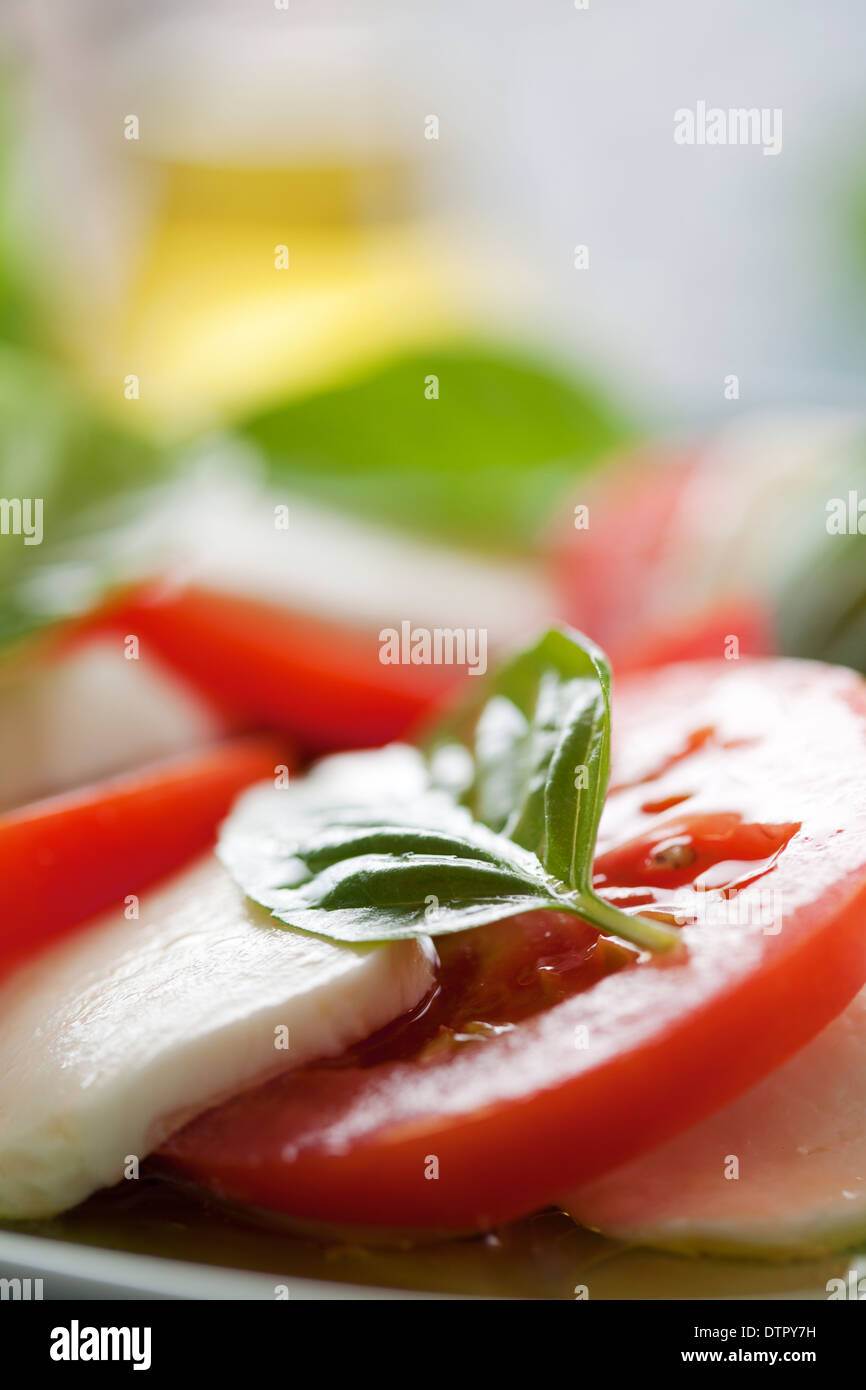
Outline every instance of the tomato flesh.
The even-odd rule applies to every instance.
[[[699,1121],[780,1064],[846,1006],[866,978],[866,686],[851,672],[799,662],[742,662],[685,665],[620,682],[614,696],[614,783],[603,816],[596,867],[598,890],[622,904],[664,910],[672,890],[683,913],[684,957],[637,958],[621,946],[592,944],[580,930],[555,922],[545,942],[536,917],[524,920],[531,978],[548,962],[559,979],[546,1000],[535,982],[522,1009],[513,971],[484,958],[497,934],[443,947],[442,996],[451,998],[433,1031],[417,1017],[335,1065],[306,1067],[217,1107],[169,1139],[158,1162],[224,1197],[315,1221],[431,1232],[478,1230],[525,1214]],[[698,910],[708,885],[736,907],[729,920],[699,919]],[[450,978],[456,951],[476,959],[467,983]],[[752,911],[769,891],[781,909],[770,923]],[[695,851],[655,861],[654,850],[674,843]],[[441,1045],[441,1025],[462,1035]]]
[[[139,770],[19,808],[0,816],[0,970],[9,968],[53,938],[136,893],[207,847],[238,792],[245,786],[273,773],[275,765],[286,762],[286,750],[268,738],[244,738],[213,746],[201,752],[147,766]]]
[[[443,938],[439,944],[439,965],[435,990],[415,1010],[325,1065],[331,1069],[364,1068],[404,1058],[425,1067],[457,1054],[461,1050],[512,1030],[515,1025],[591,986],[606,975],[634,963],[637,955],[631,948],[599,937],[594,930],[572,918],[548,913],[535,913]]]

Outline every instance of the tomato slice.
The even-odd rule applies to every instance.
[[[100,624],[138,634],[171,667],[230,714],[250,725],[267,726],[288,734],[303,753],[316,754],[340,748],[376,745],[400,737],[462,678],[453,666],[381,664],[378,636],[256,600],[191,586],[171,593],[156,588],[139,593],[99,618]]]
[[[647,958],[564,923],[539,924],[537,917],[457,937],[443,945],[439,994],[421,1012],[333,1065],[308,1066],[215,1108],[169,1139],[157,1162],[225,1197],[320,1222],[415,1231],[470,1231],[526,1214],[696,1122],[775,1068],[845,1007],[866,977],[866,684],[849,671],[792,660],[688,664],[622,680],[614,696],[614,781],[603,816],[595,886],[618,904],[680,920],[687,952],[680,958]]]
[[[756,602],[734,597],[704,607],[679,621],[665,623],[660,626],[648,625],[646,630],[623,637],[613,651],[611,661],[618,674],[650,669],[668,663],[709,658],[724,659],[731,637],[736,638],[736,657],[772,653],[776,648],[771,618],[765,608]]]
[[[723,656],[730,635],[737,637],[739,656],[768,654],[777,650],[768,606],[738,589],[736,574],[730,574],[730,592],[694,595],[684,583],[675,558],[681,548],[682,505],[699,466],[697,452],[682,447],[661,454],[651,450],[640,451],[602,478],[592,494],[580,498],[590,510],[587,528],[573,527],[553,539],[550,564],[566,620],[591,634],[604,647],[617,673],[648,669],[670,662]]]
[[[0,816],[0,969],[10,966],[56,936],[140,890],[209,845],[237,793],[249,783],[274,774],[274,766],[286,763],[286,750],[271,738],[251,737],[216,745],[194,755],[171,759],[78,790],[33,803]]]

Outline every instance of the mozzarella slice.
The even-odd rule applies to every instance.
[[[3,769],[0,810],[122,772],[137,765],[205,745],[221,735],[224,723],[173,674],[163,667],[144,649],[137,660],[125,660],[122,635],[91,639],[53,661],[24,666],[0,676],[0,765]]]
[[[581,1224],[630,1243],[697,1253],[784,1258],[805,1258],[856,1246],[866,1235],[866,990],[862,990],[848,1008],[808,1045],[757,1086],[675,1139],[570,1194],[561,1205]]]
[[[0,1217],[25,1218],[52,1215],[122,1177],[131,1156],[141,1158],[198,1112],[278,1072],[339,1052],[414,1006],[432,985],[434,955],[428,939],[355,948],[277,927],[266,911],[247,900],[211,854],[158,890],[142,897],[137,921],[115,912],[20,968],[0,986]]]
[[[550,585],[532,562],[475,556],[347,516],[293,493],[269,491],[259,480],[248,452],[224,443],[211,445],[204,468],[192,471],[157,493],[98,543],[103,565],[143,575],[162,573],[168,591],[191,584],[352,624],[374,633],[407,617],[420,625],[485,628],[491,648],[507,647],[534,633],[549,620],[552,600]],[[289,506],[289,530],[275,527],[276,510]]]

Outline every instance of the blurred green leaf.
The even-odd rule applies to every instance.
[[[0,642],[9,643],[98,598],[110,582],[109,575],[84,573],[82,565],[66,574],[57,566],[65,543],[90,532],[92,509],[153,481],[167,470],[168,462],[157,446],[101,417],[60,369],[7,343],[0,343],[0,499],[42,499],[42,544],[25,545],[23,535],[0,534]],[[50,570],[53,583],[44,584]]]
[[[412,353],[375,370],[366,377],[315,396],[266,409],[241,424],[240,433],[262,449],[273,478],[349,511],[477,548],[503,551],[530,548],[543,530],[553,506],[586,467],[627,439],[631,432],[620,412],[598,391],[530,358],[483,347],[449,347]],[[439,399],[425,397],[425,384],[434,374],[438,379]]]
[[[15,200],[13,195],[14,171],[13,82],[5,68],[0,68],[0,339],[9,342],[32,345],[37,335],[39,317],[30,268],[27,262],[28,248],[14,211]]]

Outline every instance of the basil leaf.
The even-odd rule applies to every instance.
[[[274,916],[291,926],[346,942],[377,941],[461,931],[527,911],[559,906],[561,910],[569,910],[544,883],[508,870],[507,864],[488,864],[445,856],[414,856],[410,859],[383,855],[350,859],[319,874],[295,895],[294,900],[274,911]]]
[[[397,746],[325,760],[307,779],[285,788],[257,788],[243,797],[222,830],[217,854],[242,888],[284,924],[346,942],[367,942],[463,930],[525,911],[548,907],[574,913],[574,905],[560,893],[535,856],[473,820],[469,812],[429,785],[425,763],[416,750]],[[392,786],[392,804],[382,805],[382,783]],[[358,799],[358,787],[366,788],[367,800]]]
[[[447,769],[453,764],[455,747],[471,760],[473,772],[460,797],[478,819],[536,854],[548,870],[571,887],[577,887],[576,866],[581,858],[590,862],[606,789],[609,770],[610,670],[604,654],[588,638],[565,629],[550,629],[529,649],[519,653],[494,673],[486,687],[429,736],[427,746],[434,783],[448,785]]]
[[[668,949],[679,941],[676,933],[648,921],[629,916],[592,894],[592,860],[609,765],[609,673],[603,654],[576,634],[554,629],[492,679],[490,692],[434,736],[426,754],[404,745],[325,759],[305,778],[284,788],[260,787],[244,794],[222,829],[217,854],[244,891],[286,925],[353,944],[459,931],[540,908],[570,913],[649,949]]]
[[[432,343],[371,368],[356,379],[309,397],[281,402],[258,411],[239,423],[237,432],[261,450],[271,479],[358,515],[469,547],[496,552],[534,549],[560,499],[605,456],[622,447],[634,431],[616,405],[591,383],[518,351],[485,344],[448,346]],[[432,373],[439,379],[439,398],[427,400],[424,387]]]
[[[543,861],[551,873],[572,888],[588,889],[591,883],[592,860],[609,778],[610,758],[610,668],[602,653],[589,643],[585,650],[594,670],[594,678],[577,678],[570,686],[567,720],[548,765],[544,791],[545,834],[546,840]]]
[[[628,916],[597,896],[591,886],[595,844],[609,778],[610,754],[610,666],[603,652],[585,636],[570,629],[554,628],[495,672],[484,688],[428,736],[426,746],[433,784],[451,790],[484,823],[535,854],[541,866],[584,919],[650,950],[667,950],[679,944],[677,934],[644,918]],[[470,770],[458,783],[452,775],[453,767],[462,765]]]

